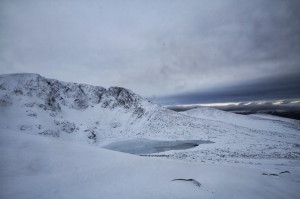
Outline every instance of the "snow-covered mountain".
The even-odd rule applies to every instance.
[[[57,80],[48,79],[36,74],[0,75],[0,198],[201,198],[284,198],[297,198],[300,193],[297,188],[300,180],[300,121],[267,115],[239,115],[210,108],[201,108],[179,113],[169,110],[142,98],[128,89],[117,87],[106,88],[83,84],[62,82]],[[146,156],[142,157],[106,150],[102,148]],[[152,159],[147,156],[189,161],[185,162],[174,160]],[[185,181],[171,181],[178,178],[193,179]],[[192,182],[200,182],[202,187],[194,186]],[[155,152],[150,155],[147,151]]]
[[[0,78],[1,97],[0,102],[4,112],[9,117],[4,117],[9,120],[2,121],[2,126],[10,128],[18,128],[23,131],[57,137],[68,137],[77,138],[80,140],[87,139],[96,142],[105,135],[100,135],[100,132],[110,129],[119,133],[129,125],[135,122],[135,120],[145,114],[142,104],[149,104],[137,95],[126,89],[118,87],[112,87],[108,89],[101,87],[81,84],[61,82],[56,80],[48,79],[36,74],[15,74],[13,75],[2,75]],[[13,118],[13,123],[9,122]],[[109,132],[110,136],[114,134]]]
[[[6,115],[1,120],[1,129],[10,128],[21,131],[66,139],[70,139],[82,142],[96,143],[101,142],[109,138],[138,137],[152,136],[156,134],[171,137],[175,137],[182,134],[186,131],[180,127],[174,132],[172,128],[179,120],[179,124],[188,128],[189,120],[193,120],[175,112],[165,109],[142,98],[131,91],[124,88],[116,87],[111,87],[107,89],[102,87],[83,84],[72,83],[68,83],[46,78],[36,74],[14,74],[0,76],[0,102],[2,115]]]
[[[106,89],[102,87],[73,83],[68,83],[46,78],[36,74],[14,74],[0,76],[0,111],[1,115],[0,124],[1,131],[8,130],[53,137],[68,141],[84,143],[101,146],[116,140],[139,138],[144,138],[166,140],[208,140],[216,144],[200,145],[190,150],[178,151],[171,154],[167,153],[168,157],[192,160],[213,160],[224,161],[224,157],[228,157],[227,161],[237,161],[229,159],[242,157],[253,158],[277,158],[300,159],[300,153],[299,143],[300,137],[299,133],[300,121],[271,116],[244,116],[209,108],[196,109],[181,113],[174,112],[146,100],[129,90],[118,87],[113,87]]]

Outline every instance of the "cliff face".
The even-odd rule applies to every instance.
[[[87,109],[89,107],[99,104],[103,107],[114,108],[114,107],[133,108],[138,108],[142,99],[141,97],[126,89],[119,87],[111,87],[108,89],[98,86],[93,86],[84,84],[68,83],[45,78],[37,74],[15,74],[11,75],[3,75],[0,77],[1,101],[2,104],[10,104],[13,102],[9,98],[13,96],[26,97],[32,100],[35,98],[45,102],[41,105],[49,110],[60,111],[60,106],[62,105],[72,109],[83,110]]]
[[[121,87],[111,87],[107,89],[102,87],[83,84],[62,82],[57,80],[45,78],[37,74],[12,74],[12,75],[0,75],[0,110],[3,117],[0,122],[2,128],[14,128],[29,133],[38,134],[69,139],[74,139],[78,141],[86,141],[90,143],[95,143],[100,142],[109,138],[130,137],[144,137],[156,135],[162,137],[177,137],[187,131],[190,133],[199,131],[190,124],[197,120],[163,108],[146,100],[129,90]],[[175,125],[179,125],[179,128],[174,128]]]

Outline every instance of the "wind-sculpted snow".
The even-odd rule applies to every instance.
[[[240,198],[247,199],[260,198],[264,199],[299,198],[299,168],[292,165],[276,165],[275,169],[268,165],[263,167],[259,165],[218,165],[200,162],[192,163],[173,160],[169,161],[154,158],[142,157],[83,145],[40,136],[28,135],[18,132],[6,131],[0,133],[0,198],[10,199],[41,198],[45,199],[64,198],[80,199],[84,198],[95,199],[103,198],[108,199],[150,199],[154,198],[173,199],[179,199],[186,198],[190,199],[209,198],[219,199],[228,198]]]
[[[73,142],[79,142],[99,146],[103,146],[116,140],[125,140],[137,138],[142,138],[166,140],[207,140],[215,143],[206,145],[200,145],[191,149],[162,152],[155,155],[191,161],[234,162],[239,161],[250,162],[261,159],[300,159],[300,121],[264,115],[256,115],[244,116],[209,108],[192,110],[182,113],[178,113],[164,108],[148,101],[127,89],[119,87],[111,87],[107,89],[99,86],[93,86],[84,84],[70,83],[45,78],[36,74],[0,75],[0,131],[10,130],[60,139]]]

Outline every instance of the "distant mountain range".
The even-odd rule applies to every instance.
[[[232,106],[228,105],[229,106],[210,106],[209,107],[224,111],[245,115],[256,114],[267,114],[277,116],[294,119],[300,120],[300,107],[295,107],[287,106],[289,107],[277,105],[262,106],[258,105],[254,106],[240,105],[236,105]],[[189,107],[183,106],[166,106],[166,108],[177,112],[181,112],[199,108],[201,108],[201,106],[193,106]],[[202,106],[204,108],[209,106],[203,106]]]

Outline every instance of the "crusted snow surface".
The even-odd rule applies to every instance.
[[[195,163],[173,160],[168,160],[135,156],[94,147],[35,135],[30,135],[19,132],[7,131],[0,133],[0,198],[12,199],[25,198],[67,198],[78,199],[87,198],[91,199],[102,198],[115,199],[124,198],[129,199],[138,198],[163,198],[178,199],[187,198],[191,199],[206,198],[290,198],[299,198],[299,168],[285,165],[272,170],[269,166],[264,168],[255,166],[250,167],[243,165],[217,165],[199,162]],[[193,179],[197,182],[202,183],[200,187],[188,181],[172,181],[176,179]],[[275,173],[279,176],[267,175],[261,175],[265,173]],[[291,173],[278,174],[287,170]]]

